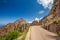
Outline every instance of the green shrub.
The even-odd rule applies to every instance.
[[[0,40],[5,40],[5,38],[4,37],[0,37]]]
[[[54,3],[58,2],[56,1],[58,0],[54,0]]]
[[[28,32],[29,28],[28,26],[23,33],[23,38],[22,36],[21,40],[25,40],[27,32]]]
[[[18,34],[19,36],[19,31],[15,30],[16,31],[11,32],[6,35],[5,40],[12,40],[16,38],[17,38]]]

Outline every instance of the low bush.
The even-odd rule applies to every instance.
[[[20,32],[16,30],[12,32],[11,32],[6,35],[5,40],[12,40],[18,37],[19,33]]]

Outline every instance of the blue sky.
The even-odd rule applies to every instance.
[[[16,21],[18,19],[22,18],[26,20],[27,21],[31,21],[36,18],[40,18],[46,16],[49,12],[49,11],[51,8],[53,2],[52,1],[52,0],[47,1],[49,0],[0,0],[0,24],[7,24],[7,23]]]

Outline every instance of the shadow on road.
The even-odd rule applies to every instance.
[[[58,40],[60,40],[60,36],[57,36],[47,35],[48,37]]]

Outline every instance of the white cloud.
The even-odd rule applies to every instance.
[[[28,23],[32,23],[32,21],[28,21]]]
[[[44,17],[37,18],[36,16],[35,20],[39,22],[39,20],[40,20]]]
[[[26,21],[29,23],[32,23],[35,19],[35,21],[39,21],[39,18],[36,17],[36,18],[30,21]]]
[[[42,17],[41,17],[40,20],[44,18]]]
[[[35,20],[39,21],[38,20],[40,19],[36,17]]]
[[[40,4],[45,8],[47,8],[51,9],[53,2],[53,0],[38,0],[36,1]]]
[[[29,23],[32,23],[34,20],[39,22],[39,20],[40,20],[44,17],[37,18],[36,16],[36,18],[30,21],[26,21]]]
[[[38,12],[40,13],[38,14],[42,14],[46,11],[42,10]]]

